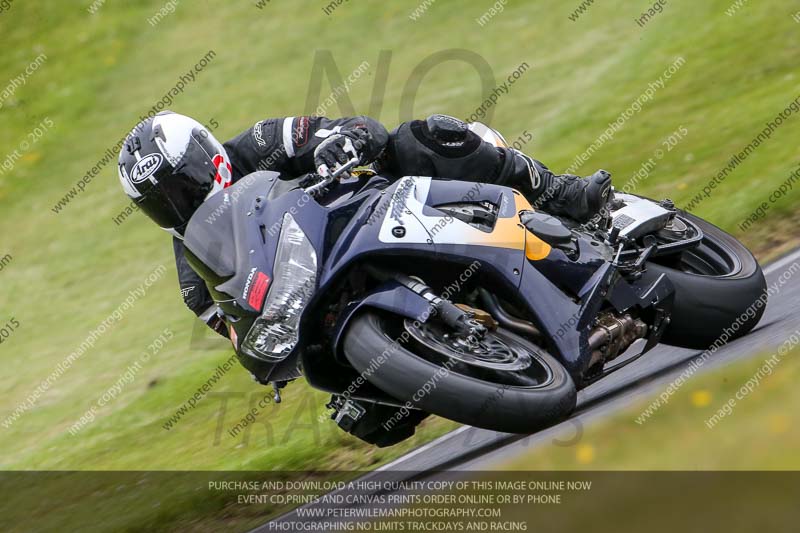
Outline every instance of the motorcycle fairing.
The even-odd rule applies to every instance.
[[[333,337],[332,347],[335,353],[339,353],[341,344],[346,326],[349,321],[357,312],[365,307],[370,307],[387,311],[403,317],[424,322],[434,313],[431,303],[420,295],[407,287],[395,281],[389,281],[379,286],[368,295],[360,300],[350,303],[338,319]]]
[[[274,209],[266,209],[266,200],[276,183],[282,183],[277,173],[264,171],[251,174],[225,190],[208,198],[197,210],[190,220],[185,233],[184,245],[191,254],[189,260],[193,267],[198,260],[225,281],[212,287],[215,291],[226,294],[234,299],[228,301],[243,310],[255,312],[260,311],[248,303],[248,293],[255,273],[260,272],[272,277],[272,268],[277,246],[277,234],[280,230],[281,217],[276,217]]]
[[[520,225],[517,212],[532,208],[522,195],[510,188],[477,182],[465,191],[466,182],[448,181],[416,176],[401,178],[396,187],[397,194],[392,195],[387,213],[383,220],[378,239],[386,244],[398,242],[441,245],[454,244],[506,248],[525,251],[529,259],[538,260],[548,256],[551,247],[533,235],[526,247],[526,230]],[[438,210],[435,206],[450,203],[483,201],[497,205],[499,210],[494,226],[488,233]],[[399,227],[405,228],[404,236],[400,237],[395,230]]]
[[[258,172],[247,176],[225,190],[209,198],[197,210],[188,224],[184,241],[190,265],[204,278],[215,301],[225,314],[234,332],[232,338],[244,339],[260,311],[264,296],[257,302],[249,297],[255,289],[258,273],[273,279],[274,265],[284,213],[291,213],[315,250],[322,250],[326,226],[327,210],[312,200],[296,184],[281,180],[278,174],[273,172]],[[296,377],[297,349],[279,363],[266,362],[243,354],[236,345],[239,361],[261,381]],[[280,195],[271,195],[276,186],[283,190]],[[263,293],[269,295],[269,287]]]
[[[190,254],[209,267],[220,281],[212,289],[229,294],[232,299],[218,301],[240,340],[246,336],[258,311],[247,302],[247,284],[254,271],[272,276],[283,214],[290,212],[320,256],[318,290],[303,313],[312,317],[319,295],[326,293],[352,264],[375,256],[434,257],[456,265],[480,261],[482,270],[492,270],[497,290],[516,291],[538,326],[549,337],[567,370],[578,382],[591,354],[587,348],[589,319],[596,314],[614,283],[621,282],[611,269],[594,268],[604,264],[587,244],[578,261],[583,269],[578,277],[582,298],[571,296],[559,288],[559,277],[574,278],[578,272],[565,267],[575,264],[560,250],[552,248],[519,224],[518,212],[531,207],[519,193],[507,187],[484,184],[475,188],[474,198],[464,198],[474,183],[441,181],[415,177],[405,178],[386,188],[361,191],[327,207],[311,200],[302,190],[282,182],[275,173],[262,172],[247,177],[226,190],[229,196],[215,195],[200,207],[187,228],[185,243]],[[405,288],[383,286],[353,305],[340,318],[337,325],[340,334],[357,307],[367,305],[419,317],[425,299]],[[488,233],[436,209],[437,205],[468,201],[486,201],[497,206],[497,221]],[[302,340],[292,354],[276,366],[238,354],[242,363],[261,380],[280,379],[293,373],[303,344]],[[620,292],[613,293],[627,305],[637,305],[645,299]],[[578,328],[559,328],[577,316]],[[647,294],[650,286],[643,280],[638,295]],[[251,188],[234,201],[238,186]],[[276,184],[281,182],[282,195],[272,194]],[[546,275],[537,268],[547,265],[551,275]],[[334,231],[332,220],[342,220]],[[207,222],[217,212],[214,222]]]

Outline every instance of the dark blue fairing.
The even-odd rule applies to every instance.
[[[241,341],[246,336],[264,301],[247,300],[254,281],[260,272],[272,279],[274,262],[284,213],[292,213],[316,250],[321,250],[326,227],[327,210],[312,200],[297,185],[298,180],[284,181],[274,172],[258,172],[247,176],[230,187],[208,199],[194,214],[187,227],[184,240],[190,264],[206,281],[212,295],[228,319],[229,326],[233,329],[232,338]],[[289,376],[295,373],[297,358],[295,353],[279,364],[266,363],[237,351],[240,362],[262,381],[278,376]]]
[[[646,275],[632,284],[622,279],[609,260],[608,248],[579,240],[577,254],[571,259],[555,247],[544,259],[529,261],[523,250],[486,245],[434,244],[432,235],[426,242],[383,242],[378,238],[383,220],[388,217],[402,218],[406,213],[389,213],[392,198],[413,193],[398,183],[389,185],[382,178],[342,184],[318,204],[293,182],[282,181],[275,173],[261,172],[248,176],[204,203],[188,224],[185,241],[191,264],[203,276],[241,343],[260,311],[248,301],[248,288],[257,272],[271,277],[284,213],[291,213],[318,254],[317,291],[304,310],[298,346],[290,356],[276,366],[239,354],[240,361],[262,381],[284,379],[295,371],[307,332],[318,333],[322,312],[316,304],[324,294],[335,294],[342,275],[353,267],[380,258],[431,259],[457,274],[457,266],[480,262],[480,276],[491,281],[485,285],[526,311],[540,330],[551,340],[551,348],[579,384],[591,358],[587,341],[592,321],[602,306],[610,304],[618,310],[649,309],[654,316],[670,303],[671,288],[667,279],[649,279]],[[496,206],[500,218],[516,217],[513,191],[505,187],[465,182],[433,180],[424,203],[425,216],[444,216],[435,206],[462,201],[488,202]],[[350,302],[337,319],[337,339],[354,312],[366,305],[383,309],[408,317],[418,317],[427,303],[418,294],[396,284],[384,284],[358,302]]]

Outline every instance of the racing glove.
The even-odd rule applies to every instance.
[[[314,152],[314,162],[318,173],[322,176],[328,176],[339,167],[354,158],[358,159],[360,165],[363,161],[364,149],[369,140],[370,134],[365,128],[356,127],[349,130],[339,132],[331,135],[318,145]]]

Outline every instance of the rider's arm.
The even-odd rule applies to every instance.
[[[210,295],[202,278],[191,268],[185,256],[183,241],[177,238],[173,238],[173,246],[181,292],[185,304],[192,311],[212,329],[223,336],[228,337],[228,333],[223,321],[216,314],[217,307]]]
[[[225,147],[233,163],[240,175],[245,175],[258,170],[271,170],[296,175],[315,171],[314,152],[318,145],[333,134],[358,128],[366,130],[369,134],[362,150],[362,164],[368,164],[378,157],[386,145],[388,134],[384,126],[373,119],[363,116],[334,119],[324,117],[302,116],[262,120],[236,137],[225,143]]]

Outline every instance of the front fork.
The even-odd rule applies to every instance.
[[[369,307],[383,310],[424,324],[434,315],[439,316],[443,322],[452,328],[460,338],[471,344],[483,338],[488,329],[476,318],[474,313],[438,296],[432,289],[419,279],[402,274],[392,273],[371,266],[366,269],[371,275],[383,283],[359,301],[350,303],[340,315],[334,330],[333,341],[333,351],[340,360],[343,355],[341,349],[344,331],[351,318],[362,308]]]
[[[469,342],[474,342],[485,335],[487,328],[476,319],[474,313],[436,295],[430,287],[426,285],[422,281],[403,274],[396,274],[392,277],[399,283],[427,300],[445,324],[451,327],[458,336]]]

